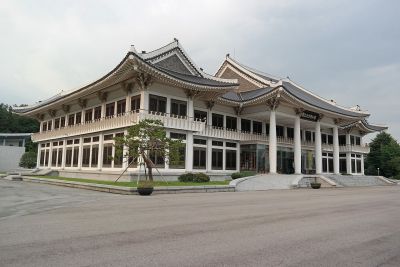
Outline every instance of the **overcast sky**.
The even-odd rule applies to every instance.
[[[400,141],[400,0],[357,0],[313,1],[301,0],[251,1],[214,0],[178,1],[88,1],[32,1],[0,0],[0,31],[1,35],[0,50],[0,101],[9,104],[30,104],[49,97],[61,91],[79,87],[99,78],[116,66],[125,55],[132,43],[138,51],[155,49],[177,38],[195,62],[209,73],[214,74],[228,52],[242,63],[283,78],[287,76],[315,93],[349,107],[357,104],[371,113],[370,122],[388,125],[391,134]]]

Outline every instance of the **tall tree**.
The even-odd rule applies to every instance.
[[[392,177],[400,175],[400,146],[398,142],[389,134],[385,132],[381,132],[374,138],[370,144],[370,152],[367,157],[365,162],[366,168],[366,174],[373,175],[377,175],[378,173],[377,168],[379,168],[379,174],[388,177]]]
[[[8,105],[1,103],[0,106],[0,132],[5,133],[33,133],[39,131],[39,122],[34,119],[21,116],[12,112],[12,107]]]

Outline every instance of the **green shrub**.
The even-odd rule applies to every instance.
[[[254,171],[244,171],[240,172],[236,172],[231,174],[231,178],[234,179],[235,179],[251,176],[255,175],[257,173]]]
[[[207,175],[203,173],[186,173],[179,176],[178,179],[181,182],[194,182],[199,183],[208,182],[210,181],[210,177]]]
[[[37,156],[36,152],[32,151],[28,152],[25,152],[22,156],[20,160],[19,166],[25,168],[32,168],[36,167],[37,160]]]
[[[139,181],[139,182],[137,186],[137,188],[152,188],[154,187],[154,183],[152,181],[146,180],[143,180]]]
[[[391,178],[393,179],[400,180],[400,174],[397,175]]]

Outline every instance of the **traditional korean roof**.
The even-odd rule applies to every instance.
[[[167,83],[191,90],[200,91],[211,91],[215,92],[214,94],[220,95],[226,92],[237,88],[238,84],[236,79],[225,79],[213,76],[206,73],[196,66],[181,46],[176,38],[173,42],[159,49],[146,53],[138,53],[133,46],[120,63],[111,71],[99,79],[87,85],[77,89],[67,91],[63,91],[52,97],[43,101],[38,102],[34,105],[20,108],[13,109],[17,113],[27,113],[33,111],[42,107],[57,103],[59,104],[63,101],[71,101],[80,97],[83,97],[111,86],[125,81],[133,77],[133,72],[143,72]]]
[[[218,99],[222,102],[227,102],[233,104],[239,104],[243,106],[248,105],[256,104],[269,97],[274,97],[279,89],[281,95],[285,95],[289,99],[315,109],[353,118],[361,118],[370,116],[369,112],[358,110],[359,109],[348,108],[338,105],[330,100],[325,99],[309,91],[287,78],[281,78],[256,70],[238,62],[227,55],[226,59],[217,72],[215,76],[221,76],[226,68],[230,68],[236,71],[240,75],[246,75],[251,80],[256,81],[253,86],[256,88],[245,91],[234,92],[229,92],[223,95]]]
[[[361,120],[347,124],[340,126],[344,129],[346,129],[354,127],[358,128],[362,131],[369,133],[376,132],[380,132],[388,129],[388,127],[386,126],[378,125],[374,124],[370,124],[366,119],[361,119]]]

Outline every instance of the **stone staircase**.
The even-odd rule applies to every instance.
[[[263,174],[254,176],[237,179],[232,181],[230,185],[236,186],[235,191],[254,191],[258,190],[281,189],[290,189],[294,187],[297,187],[298,183],[303,176],[304,175],[283,175]]]
[[[393,185],[395,184],[387,180],[379,177],[378,176],[374,176],[352,175],[323,175],[326,177],[332,180],[337,184],[346,187],[370,186],[372,186]]]

